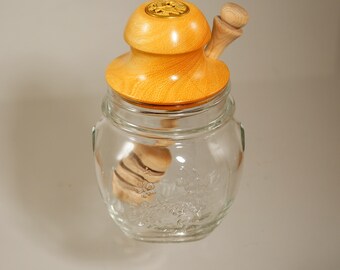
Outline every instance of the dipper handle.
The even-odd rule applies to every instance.
[[[227,3],[221,8],[220,16],[216,16],[214,19],[214,23],[212,33],[212,37],[210,41],[205,50],[206,56],[213,59],[217,59],[223,52],[226,47],[232,42],[236,39],[241,36],[243,32],[242,27],[246,25],[248,21],[248,14],[246,10],[242,7],[234,3]]]

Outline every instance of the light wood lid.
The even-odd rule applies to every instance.
[[[174,1],[155,1],[143,4],[132,14],[125,31],[125,38],[131,47],[131,51],[115,59],[109,66],[106,73],[106,79],[112,90],[127,99],[137,102],[154,105],[169,105],[190,104],[207,99],[224,89],[229,80],[229,71],[226,65],[218,59],[208,58],[204,52],[204,48],[211,38],[211,32],[204,16],[199,9],[190,3]],[[149,14],[149,6],[155,14]],[[170,5],[164,7],[161,5]]]

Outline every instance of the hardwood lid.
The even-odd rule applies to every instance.
[[[131,16],[125,30],[125,39],[131,47],[131,51],[115,59],[109,66],[106,73],[107,82],[112,89],[125,98],[142,103],[158,105],[173,105],[194,103],[208,98],[218,93],[227,85],[229,78],[229,71],[226,65],[221,61],[207,57],[204,52],[204,48],[211,38],[211,32],[205,17],[197,7],[190,3],[182,1],[155,1],[142,4]]]

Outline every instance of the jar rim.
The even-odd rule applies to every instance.
[[[129,133],[137,135],[138,134],[147,137],[178,138],[182,139],[200,135],[200,134],[212,131],[220,127],[226,123],[232,118],[235,110],[235,103],[230,94],[230,83],[224,90],[204,102],[196,103],[191,108],[176,105],[176,110],[172,109],[166,110],[158,105],[157,110],[154,105],[152,108],[125,99],[109,89],[107,94],[102,104],[102,110],[105,117],[111,120],[113,124]]]

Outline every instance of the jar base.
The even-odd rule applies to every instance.
[[[138,241],[156,243],[172,243],[191,242],[200,240],[204,238],[210,234],[221,222],[227,213],[231,205],[231,201],[219,214],[218,216],[208,222],[201,224],[196,224],[177,226],[172,226],[156,227],[158,226],[144,227],[145,228],[134,226],[132,227],[125,221],[120,217],[116,215],[115,211],[110,207],[108,208],[111,217],[116,224],[127,237],[134,239]]]
[[[134,239],[138,241],[154,243],[172,243],[191,242],[201,240],[207,236],[220,224],[221,220],[208,224],[194,228],[188,229],[179,229],[172,232],[159,232],[155,231],[136,233],[132,232],[129,228],[119,226],[123,233],[128,237]]]

